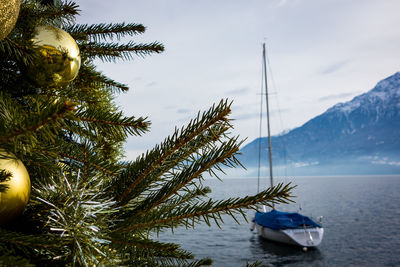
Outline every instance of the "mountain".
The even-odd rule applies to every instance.
[[[286,172],[298,175],[379,174],[400,174],[400,71],[381,81],[371,90],[354,98],[350,101],[345,103],[339,103],[332,107],[322,114],[310,120],[300,127],[294,129],[282,135],[271,137],[272,144],[273,162],[276,167],[276,174],[279,175],[285,167]],[[239,158],[244,165],[249,168],[258,166],[258,149],[260,140],[263,149],[261,161],[267,165],[267,137],[253,141],[242,148]]]

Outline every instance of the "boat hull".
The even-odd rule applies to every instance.
[[[256,223],[255,222],[255,226],[259,235],[265,239],[272,241],[304,247],[314,247],[318,246],[321,242],[324,234],[324,229],[319,227],[305,228],[294,229],[276,230],[271,229],[267,227],[262,226]]]

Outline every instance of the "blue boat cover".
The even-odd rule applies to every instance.
[[[276,210],[273,210],[269,212],[256,212],[255,217],[255,222],[260,225],[275,230],[293,229],[300,228],[305,227],[303,226],[310,227],[317,227],[321,228],[322,226],[318,224],[307,216],[304,216],[298,213],[281,212]]]

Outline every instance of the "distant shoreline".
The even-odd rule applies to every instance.
[[[285,177],[283,176],[275,176],[274,179],[279,179],[302,178],[313,177],[317,178],[317,177],[321,178],[350,177],[361,177],[359,178],[366,177],[374,177],[374,176],[378,178],[381,177],[396,177],[400,178],[400,174],[373,174],[357,175],[353,174],[345,175],[339,174],[341,175],[289,175]],[[218,177],[222,180],[231,179],[257,179],[258,177],[251,176],[247,176],[235,177],[227,175],[221,175]],[[206,177],[203,179],[208,180],[218,180],[218,178],[214,177]],[[264,177],[260,177],[260,179],[269,179],[268,177],[262,176]]]

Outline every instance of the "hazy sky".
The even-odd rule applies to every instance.
[[[311,118],[320,114],[336,103],[350,100],[355,96],[370,89],[380,80],[400,70],[400,0],[212,0],[149,0],[145,1],[129,0],[100,1],[96,0],[77,1],[82,11],[77,23],[126,22],[141,23],[147,27],[146,33],[132,38],[137,43],[159,41],[165,45],[166,52],[127,62],[101,63],[98,68],[110,77],[131,87],[129,92],[121,95],[118,100],[126,115],[148,116],[152,123],[151,132],[141,137],[130,137],[126,146],[129,160],[151,148],[173,132],[175,126],[181,127],[200,110],[204,110],[224,97],[234,101],[232,117],[235,125],[235,133],[248,138],[246,143],[258,137],[258,124],[261,80],[262,44],[265,40],[272,75],[270,80],[272,133],[276,133],[302,125]]]

